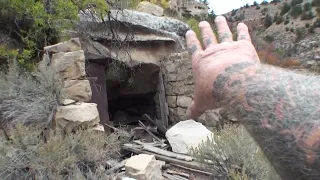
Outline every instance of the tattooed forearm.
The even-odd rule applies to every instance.
[[[299,179],[320,179],[320,77],[302,75],[265,65],[257,65],[246,62],[236,64],[224,70],[224,73],[220,74],[214,84],[213,91],[213,95],[217,102],[224,106],[228,106],[236,117],[243,122],[246,127],[258,143],[281,177],[288,180]]]

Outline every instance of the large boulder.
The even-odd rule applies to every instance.
[[[143,1],[138,5],[137,9],[138,11],[147,13],[152,15],[161,17],[163,15],[164,11],[165,10],[161,7],[157,5],[146,1]]]
[[[131,178],[134,178],[140,180],[162,180],[164,179],[162,175],[161,168],[164,165],[163,162],[159,161],[156,160],[154,155],[141,154],[139,155],[133,156],[129,159],[127,161],[125,165],[126,174]]]
[[[116,38],[119,40],[123,41],[123,40],[135,42],[144,41],[154,41],[152,42],[160,41],[165,42],[172,41],[176,42],[179,48],[186,49],[185,44],[184,38],[185,34],[190,28],[187,24],[183,22],[173,18],[165,17],[158,17],[147,13],[130,10],[111,10],[108,16],[104,17],[103,21],[96,16],[88,10],[80,13],[80,21],[78,27],[79,31],[85,31],[93,39],[99,40],[106,39],[108,40]],[[110,27],[117,27],[117,34],[110,32]],[[105,25],[107,22],[108,26]]]
[[[111,16],[115,18],[115,19],[124,23],[130,24],[134,26],[138,26],[142,27],[146,29],[152,30],[156,32],[159,32],[159,34],[164,33],[172,33],[183,37],[185,34],[190,28],[188,25],[176,19],[168,17],[159,17],[151,15],[147,13],[139,12],[131,10],[124,10],[119,12],[118,10],[111,10]]]
[[[213,133],[200,123],[196,122],[193,120],[185,120],[187,121],[182,121],[178,123],[171,128],[166,132],[166,137],[168,140],[172,148],[172,151],[183,154],[188,154],[190,148],[195,148],[196,146],[197,148],[200,143],[205,141],[209,138],[213,138]]]

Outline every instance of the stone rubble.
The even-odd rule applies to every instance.
[[[161,161],[156,160],[155,156],[153,155],[141,154],[139,155],[133,156],[129,159],[127,161],[125,165],[126,175],[131,178],[134,178],[140,180],[162,180],[164,179],[162,175],[161,169],[162,167],[165,163]]]
[[[182,121],[178,123],[168,130],[166,134],[166,137],[170,144],[173,152],[184,154],[188,154],[191,147],[192,148],[197,147],[201,142],[205,141],[209,138],[213,138],[213,133],[200,123],[196,122],[193,120],[185,120],[187,121]]]

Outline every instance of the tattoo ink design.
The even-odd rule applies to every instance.
[[[231,33],[224,33],[221,37],[220,35],[220,40],[221,42],[225,41],[225,40],[230,38],[231,37],[232,37]]]
[[[240,35],[238,39],[239,40],[246,40],[247,38],[247,36],[245,35]]]
[[[253,69],[254,63],[242,62],[225,69],[223,73],[218,76],[213,86],[213,95],[221,106],[227,106],[238,119],[242,121],[244,125],[252,135],[265,153],[267,157],[273,165],[275,169],[284,180],[291,180],[296,179],[307,180],[320,179],[320,77],[300,75],[292,72],[265,65],[257,66]],[[249,75],[247,70],[249,67],[252,72]]]
[[[189,49],[188,47],[188,50],[190,54],[195,54],[193,53],[197,51],[197,46],[196,45],[192,45]]]
[[[208,45],[212,44],[212,38],[211,40],[210,38],[206,40],[206,46],[210,46]]]

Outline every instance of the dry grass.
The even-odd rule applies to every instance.
[[[246,180],[275,180],[279,179],[279,178],[273,168],[270,164],[257,144],[243,126],[236,127],[234,126],[227,126],[220,132],[216,133],[213,139],[203,143],[197,148],[191,150],[191,152],[196,159],[201,162],[207,165],[213,171],[220,175],[219,179]],[[213,163],[207,164],[208,160]]]
[[[39,66],[39,69],[33,73],[27,72],[20,68],[14,62],[11,66],[6,74],[2,73],[0,77],[0,127],[5,126],[9,123],[21,123],[35,125],[43,125],[47,122],[47,118],[57,100],[56,97],[56,93],[58,93],[61,86],[60,86],[59,82],[54,80],[54,75],[53,71],[45,66]]]
[[[59,133],[54,134],[47,143],[44,143],[40,135],[41,131],[36,128],[27,128],[21,125],[18,125],[11,140],[1,146],[0,143],[0,179],[80,179],[109,179],[114,175],[107,172],[108,160],[119,159],[119,152],[123,143],[127,143],[129,139],[129,134],[121,130],[108,136],[102,133],[82,131],[66,136]]]

